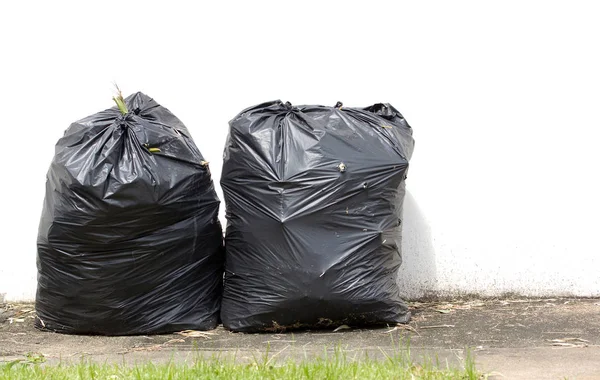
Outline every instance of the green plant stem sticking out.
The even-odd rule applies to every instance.
[[[126,107],[125,101],[122,95],[122,93],[118,86],[115,83],[115,86],[117,90],[117,96],[113,96],[113,98],[112,98],[117,105],[118,108],[123,115],[126,115],[128,112],[127,105]]]

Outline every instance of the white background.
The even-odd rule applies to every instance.
[[[531,295],[600,295],[599,195],[600,45],[600,14],[597,2],[573,1],[454,1],[390,2],[371,1],[209,1],[102,1],[3,1],[0,6],[0,106],[1,208],[0,291],[9,299],[32,299],[35,294],[35,245],[44,192],[45,175],[53,155],[54,144],[71,122],[112,106],[112,81],[116,81],[126,95],[142,90],[175,113],[188,126],[218,182],[228,121],[244,108],[265,101],[279,99],[297,104],[334,104],[339,100],[348,106],[365,106],[388,101],[401,111],[415,130],[416,148],[409,175],[405,217],[404,267],[399,280],[405,295],[476,293],[494,296],[508,291]]]

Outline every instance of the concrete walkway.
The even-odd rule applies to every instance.
[[[299,360],[332,354],[337,350],[343,351],[348,358],[362,358],[366,353],[372,358],[383,358],[387,355],[405,353],[409,341],[411,357],[417,361],[438,359],[440,363],[458,366],[463,364],[467,347],[475,360],[478,369],[490,375],[491,379],[600,379],[600,299],[562,299],[549,299],[456,300],[448,302],[411,303],[413,318],[408,326],[332,330],[287,332],[279,334],[250,334],[232,333],[221,328],[194,336],[174,334],[168,335],[123,337],[71,336],[37,331],[32,327],[34,313],[32,304],[6,305],[0,307],[0,362],[21,358],[29,352],[42,353],[50,363],[61,361],[79,362],[82,356],[96,361],[123,362],[132,363],[145,361],[191,360],[198,355],[230,355],[238,360],[255,360],[268,354],[273,362],[289,359]]]

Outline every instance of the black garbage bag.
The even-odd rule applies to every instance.
[[[64,333],[119,335],[162,333],[190,329],[202,330],[214,328],[218,324],[223,274],[223,246],[222,231],[218,218],[219,200],[215,192],[208,167],[185,126],[168,110],[146,95],[137,93],[124,100],[130,112],[123,116],[116,107],[98,113],[73,123],[59,141],[47,177],[46,193],[37,242],[38,288],[36,302],[37,315],[36,327]]]
[[[402,208],[408,164],[414,145],[411,128],[397,110],[389,104],[377,104],[367,108],[308,106],[293,107],[280,101],[272,101],[244,110],[230,122],[230,130],[225,149],[221,183],[224,193],[228,223],[225,240],[226,257],[224,290],[221,315],[224,326],[235,331],[271,331],[310,326],[314,327],[345,324],[358,325],[408,322],[410,314],[399,293],[397,274],[401,261],[400,250]]]

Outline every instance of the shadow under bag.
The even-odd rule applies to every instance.
[[[411,128],[399,112],[389,104],[378,104],[365,108],[299,106],[273,101],[244,110],[230,122],[230,130],[225,150],[221,184],[224,192],[228,223],[225,241],[226,254],[225,283],[221,315],[225,327],[238,331],[274,331],[302,327],[404,323],[410,319],[408,308],[400,298],[397,275],[401,260],[400,254],[402,207],[405,191],[405,179],[414,144]]]
[[[211,329],[218,325],[223,269],[222,231],[218,218],[219,201],[215,192],[208,167],[185,126],[169,111],[144,94],[137,93],[124,100],[130,112],[123,116],[116,107],[98,113],[73,123],[56,145],[56,152],[47,176],[46,193],[37,242],[38,287],[36,302],[37,315],[36,327],[64,333],[81,333],[115,335],[162,333],[190,329]]]

